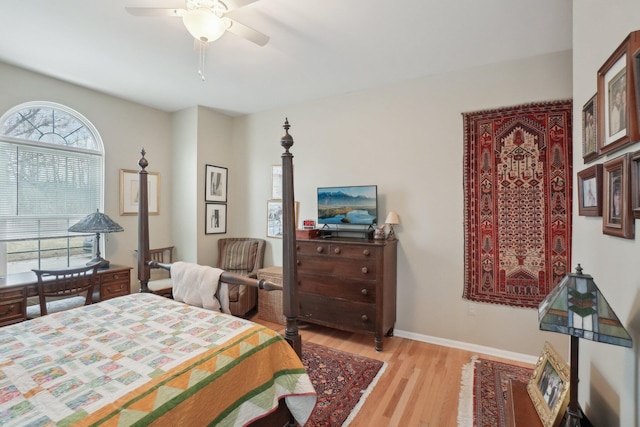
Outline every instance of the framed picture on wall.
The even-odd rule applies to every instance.
[[[570,373],[568,364],[562,359],[550,343],[545,342],[542,352],[538,359],[531,378],[527,386],[527,390],[542,423],[543,427],[553,427],[558,425],[565,412],[569,399]]]
[[[120,215],[125,216],[138,214],[139,190],[139,173],[135,170],[120,169]],[[147,172],[148,202],[148,211],[149,215],[159,215],[159,195],[160,175],[156,172]]]
[[[269,200],[267,203],[267,237],[283,238],[284,223],[283,222],[283,217],[282,200]]]
[[[633,214],[633,218],[640,218],[640,150],[630,154],[631,183],[630,189],[631,193],[631,207]]]
[[[594,94],[592,98],[584,105],[582,112],[582,133],[583,139],[582,143],[583,151],[583,157],[584,163],[590,162],[598,157],[597,136],[597,94]]]
[[[628,171],[629,167],[629,155],[628,153],[603,163],[603,233],[606,234],[630,239],[634,238],[633,221],[631,210],[629,183],[629,175]]]
[[[272,184],[271,189],[271,199],[282,199],[282,179],[283,175],[282,174],[282,165],[273,165],[272,167],[271,180]]]
[[[207,164],[205,172],[205,202],[214,202],[227,203],[227,176],[228,172],[227,168]]]
[[[578,172],[578,188],[579,210],[579,215],[584,216],[602,216],[602,164],[597,164]]]
[[[634,73],[634,56],[640,46],[640,30],[629,34],[598,71],[597,113],[598,149],[599,153],[604,154],[621,148],[638,140],[640,133],[638,129],[638,117],[635,88],[637,83],[637,77]]]
[[[283,238],[284,225],[283,220],[283,211],[282,200],[267,200],[267,237]],[[294,202],[294,228],[297,228],[298,220],[299,202]]]
[[[223,204],[209,203],[204,204],[206,208],[205,217],[205,234],[222,234],[226,233],[227,205]]]

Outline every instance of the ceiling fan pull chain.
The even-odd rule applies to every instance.
[[[205,81],[205,77],[204,73],[205,71],[206,49],[208,43],[206,41],[200,40],[199,41],[199,68],[198,73],[203,81]]]

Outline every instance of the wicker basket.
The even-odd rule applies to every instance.
[[[282,325],[286,325],[286,319],[283,313],[282,291],[278,290],[269,291],[263,290],[258,290],[258,315],[261,319]],[[257,275],[258,279],[264,279],[277,284],[282,284],[282,267],[268,267],[258,270]]]

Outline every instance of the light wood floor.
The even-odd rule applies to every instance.
[[[313,325],[305,325],[299,329],[303,342],[308,341],[352,353],[387,362],[386,370],[351,425],[355,427],[368,427],[397,426],[420,427],[426,426],[448,427],[457,425],[458,404],[462,367],[471,360],[473,353],[467,351],[396,337],[385,338],[383,352],[376,352],[373,343],[373,336],[366,334],[356,334]],[[284,334],[284,326],[261,320],[257,314],[250,319]],[[485,358],[500,360],[486,355],[479,355]],[[508,361],[523,366],[532,366]]]

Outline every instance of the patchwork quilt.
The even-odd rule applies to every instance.
[[[316,403],[316,394],[301,361],[282,337],[268,328],[228,315],[191,306],[152,294],[138,293],[0,328],[0,426],[187,425],[242,426],[273,411],[283,396],[300,425],[304,425]]]

